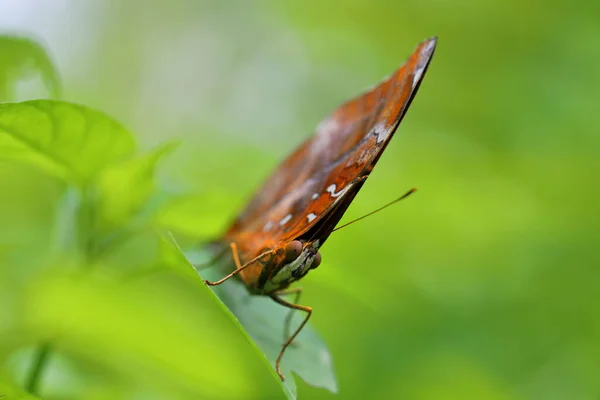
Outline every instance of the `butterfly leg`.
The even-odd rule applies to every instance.
[[[278,294],[273,294],[269,297],[279,304],[292,310],[298,310],[306,312],[306,316],[302,322],[298,327],[292,334],[284,343],[277,358],[276,363],[276,370],[278,374],[282,381],[286,380],[281,371],[280,364],[285,351],[288,347],[293,341],[307,323],[312,313],[312,308],[305,306],[289,302],[279,297]]]
[[[228,280],[242,271],[266,255],[274,253],[274,250],[270,250],[266,251],[242,265],[240,261],[237,246],[234,242],[230,242],[230,246],[233,256],[234,261],[236,268],[234,271],[222,278],[217,281],[212,282],[204,279],[205,284],[209,286],[214,286],[219,285],[224,282]]]
[[[302,288],[294,288],[290,289],[282,290],[276,293],[279,296],[285,296],[295,294],[293,303],[297,304],[301,296]],[[290,335],[290,327],[295,310],[296,309],[290,309],[285,319],[284,324],[284,342],[288,339]]]

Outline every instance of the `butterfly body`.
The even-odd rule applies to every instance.
[[[286,252],[287,245],[282,248],[282,257],[273,261],[263,271],[258,280],[258,289],[260,294],[267,294],[276,293],[282,290],[287,289],[289,285],[305,276],[313,266],[316,259],[320,258],[319,249],[320,245],[318,240],[310,243],[303,244],[299,241],[294,242],[303,246],[298,256],[294,258],[287,255],[292,253]]]
[[[307,321],[312,309],[285,301],[279,297],[290,284],[300,279],[322,262],[319,250],[334,229],[370,174],[392,137],[416,93],[434,52],[437,39],[433,38],[420,44],[407,61],[390,76],[366,92],[342,105],[317,126],[316,132],[283,161],[235,220],[220,240],[224,244],[231,244],[236,269],[218,282],[207,282],[212,285],[219,284],[237,274],[251,293],[270,296],[275,301],[287,307],[307,312],[307,318],[285,343],[277,361],[277,369],[280,376],[279,363],[284,351]]]
[[[239,277],[244,283],[251,294],[266,295],[278,292],[286,288],[295,281],[306,275],[310,268],[316,268],[320,262],[319,241],[305,242],[296,240],[289,242],[274,242],[262,241],[255,246],[261,246],[258,254],[272,251],[239,273]],[[255,248],[250,242],[240,242],[237,248],[242,259],[248,259],[243,255],[248,254],[247,245],[253,253]]]

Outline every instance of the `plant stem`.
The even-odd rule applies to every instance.
[[[49,357],[51,352],[51,342],[43,342],[38,348],[35,355],[34,362],[29,373],[25,387],[27,391],[35,395],[37,394],[38,387],[42,378],[44,370],[48,362]]]

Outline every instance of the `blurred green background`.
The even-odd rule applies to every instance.
[[[345,221],[362,215],[416,186],[417,195],[375,216],[335,233],[323,248],[323,265],[303,280],[303,303],[315,308],[311,321],[330,347],[339,381],[339,395],[299,383],[300,399],[597,399],[600,395],[600,219],[598,211],[600,164],[600,120],[598,116],[600,77],[600,7],[593,1],[305,1],[58,1],[48,2],[0,0],[0,30],[36,38],[45,46],[63,79],[63,98],[104,110],[135,132],[143,150],[177,137],[184,142],[160,172],[164,186],[195,193],[163,213],[161,223],[192,243],[217,236],[279,160],[310,134],[320,119],[341,103],[391,73],[423,39],[437,34],[439,45],[425,80],[394,140],[346,215]],[[53,356],[43,387],[47,398],[114,398],[133,399],[192,398],[284,398],[276,382],[239,331],[198,288],[167,273],[126,288],[101,279],[63,277],[60,263],[47,257],[56,243],[55,210],[65,192],[64,185],[32,168],[3,160],[0,173],[0,377],[21,387],[32,350],[48,331],[60,330],[65,337]],[[30,79],[19,85],[19,99],[46,96],[38,81]],[[121,256],[121,264],[140,264],[144,247],[132,247]]]

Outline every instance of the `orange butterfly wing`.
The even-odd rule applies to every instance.
[[[258,254],[265,244],[282,243],[301,237],[312,229],[312,238],[316,233],[315,228],[321,237],[320,246],[331,232],[375,165],[393,135],[416,93],[434,52],[437,38],[432,38],[420,44],[407,61],[390,76],[374,88],[341,106],[317,126],[316,134],[306,141],[279,166],[275,172],[262,186],[248,205],[239,215],[225,235],[224,240],[237,242],[243,259],[249,259]],[[326,220],[327,229],[317,228]]]

